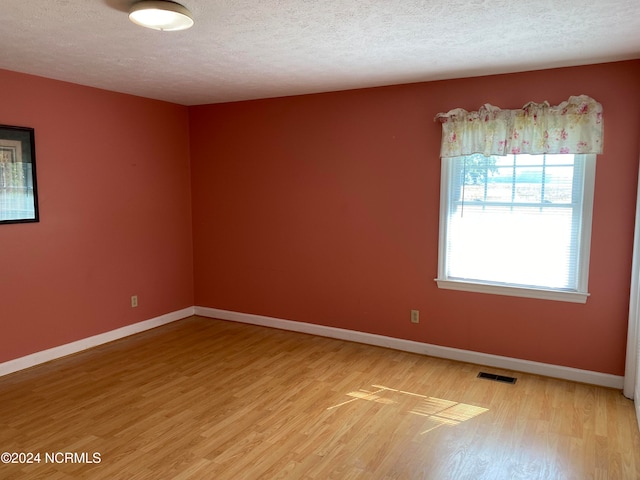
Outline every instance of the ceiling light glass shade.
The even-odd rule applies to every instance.
[[[157,30],[168,31],[184,30],[190,28],[194,23],[191,13],[183,6],[174,2],[161,0],[155,1],[144,0],[133,5],[128,16],[132,22],[141,26]]]

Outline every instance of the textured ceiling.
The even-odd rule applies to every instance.
[[[194,14],[195,27],[183,32],[161,32],[141,28],[128,21],[127,11],[134,0],[0,0],[0,68],[33,74],[186,105],[201,104],[509,72],[640,58],[640,0],[185,0],[180,2]]]

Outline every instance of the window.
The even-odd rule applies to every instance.
[[[32,128],[0,125],[0,224],[11,223],[39,222],[36,183],[34,131]]]
[[[438,287],[443,288],[586,303],[595,166],[595,154],[559,154],[490,156],[474,155],[442,158],[442,171]]]

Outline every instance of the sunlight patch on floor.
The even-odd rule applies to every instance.
[[[412,414],[424,417],[429,421],[429,427],[420,434],[424,434],[441,426],[455,426],[488,411],[489,409],[459,402],[433,397],[411,392],[395,389],[380,385],[371,385],[376,389],[372,391],[361,389],[347,393],[350,399],[327,408],[328,411],[359,400],[374,402],[386,405],[397,405],[401,402],[402,398],[395,400],[388,396],[408,396],[414,399],[419,399],[419,403],[411,407],[408,412]]]

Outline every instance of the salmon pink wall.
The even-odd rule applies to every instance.
[[[639,150],[640,114],[640,60],[589,66],[196,107],[190,108],[194,249],[195,305],[338,327],[470,350],[614,374],[623,375]],[[592,96],[603,104],[605,121],[605,152],[598,156],[589,287],[591,296],[585,305],[443,290],[436,287],[440,168],[439,157],[440,125],[433,121],[436,114],[459,106],[473,111],[486,102],[506,108],[519,108],[529,101],[548,101],[553,105],[579,93]],[[422,312],[419,325],[409,323],[411,308]]]
[[[0,225],[0,362],[12,359],[181,309],[193,305],[192,246],[188,118],[187,107],[99,90],[18,73],[0,70],[0,124],[34,127],[40,212],[40,223]],[[139,308],[130,308],[130,297],[136,293],[139,298]]]

